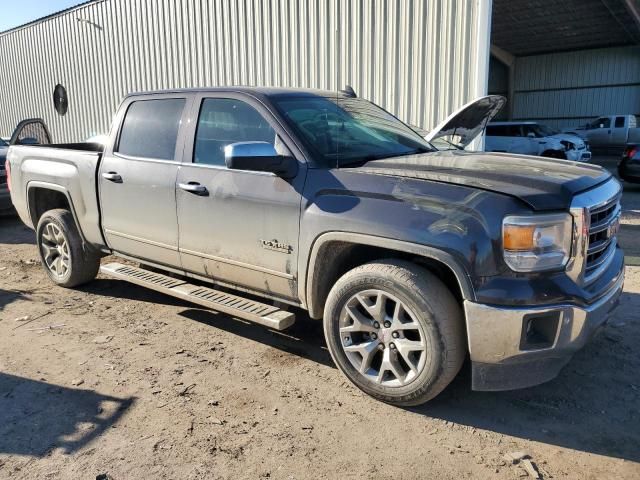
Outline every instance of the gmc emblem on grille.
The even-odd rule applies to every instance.
[[[615,219],[614,219],[610,225],[608,226],[607,233],[607,237],[610,238],[617,235],[620,227],[620,221],[619,217]]]

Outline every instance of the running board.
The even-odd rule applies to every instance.
[[[160,292],[195,303],[214,310],[277,330],[283,330],[291,326],[295,321],[295,315],[270,305],[265,304],[224,292],[191,284],[185,281],[139,268],[117,263],[110,263],[100,267],[100,272],[108,276],[136,284]]]

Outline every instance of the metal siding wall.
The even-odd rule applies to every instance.
[[[16,53],[0,57],[0,134],[9,135],[18,121],[27,117],[44,117],[58,141],[80,141],[92,134],[107,132],[113,114],[125,93],[144,90],[206,86],[259,85],[336,89],[350,83],[359,95],[372,100],[405,120],[428,129],[434,126],[453,110],[486,91],[484,63],[489,45],[478,45],[488,19],[478,17],[490,15],[490,0],[100,0],[0,36],[0,51]],[[53,109],[52,94],[55,84],[62,83],[69,93],[69,111],[65,117],[58,116]]]
[[[554,127],[561,128],[579,125],[599,115],[611,114],[640,113],[640,47],[622,47],[517,58],[516,64],[514,117],[518,119],[540,119]],[[557,117],[575,117],[568,120]]]

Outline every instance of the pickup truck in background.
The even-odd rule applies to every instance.
[[[544,125],[531,121],[518,122],[510,121],[508,122],[492,122],[486,127],[485,150],[489,152],[502,152],[532,155],[583,162],[591,161],[591,153],[586,142],[579,136],[555,131]]]
[[[640,129],[635,115],[611,115],[600,117],[582,126],[568,129],[564,129],[566,133],[574,134],[583,138],[590,144],[593,149],[607,150],[621,152],[628,143],[640,143]]]
[[[528,387],[552,379],[608,318],[618,301],[624,279],[623,254],[617,243],[621,191],[619,183],[603,168],[554,159],[498,153],[441,151],[385,110],[351,93],[259,88],[218,88],[133,94],[123,100],[106,143],[49,145],[43,122],[31,122],[29,138],[42,138],[40,146],[11,145],[7,161],[12,200],[22,221],[36,230],[36,241],[44,269],[55,284],[70,288],[91,281],[99,272],[275,329],[284,330],[296,320],[294,307],[323,322],[326,342],[336,364],[352,383],[375,398],[399,406],[417,405],[434,397],[452,381],[469,355],[474,390],[498,390]],[[504,103],[503,97],[488,96],[465,106],[426,137],[430,140],[468,145]],[[101,257],[112,254],[142,265],[116,262],[101,264]]]

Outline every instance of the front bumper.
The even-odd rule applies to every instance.
[[[590,162],[592,157],[591,151],[585,149],[581,150],[573,149],[565,152],[568,160],[580,162]]]
[[[487,305],[466,301],[464,305],[467,322],[467,334],[472,366],[472,386],[473,390],[495,391],[529,387],[554,379],[576,351],[583,347],[600,327],[605,324],[616,307],[623,288],[624,268],[606,294],[589,306],[581,307],[570,305],[554,305],[542,307],[520,308]],[[548,342],[529,343],[532,325],[541,325],[548,338]]]
[[[640,162],[636,161],[633,162],[628,161],[624,162],[621,162],[618,168],[619,177],[628,182],[635,183],[640,183]]]

